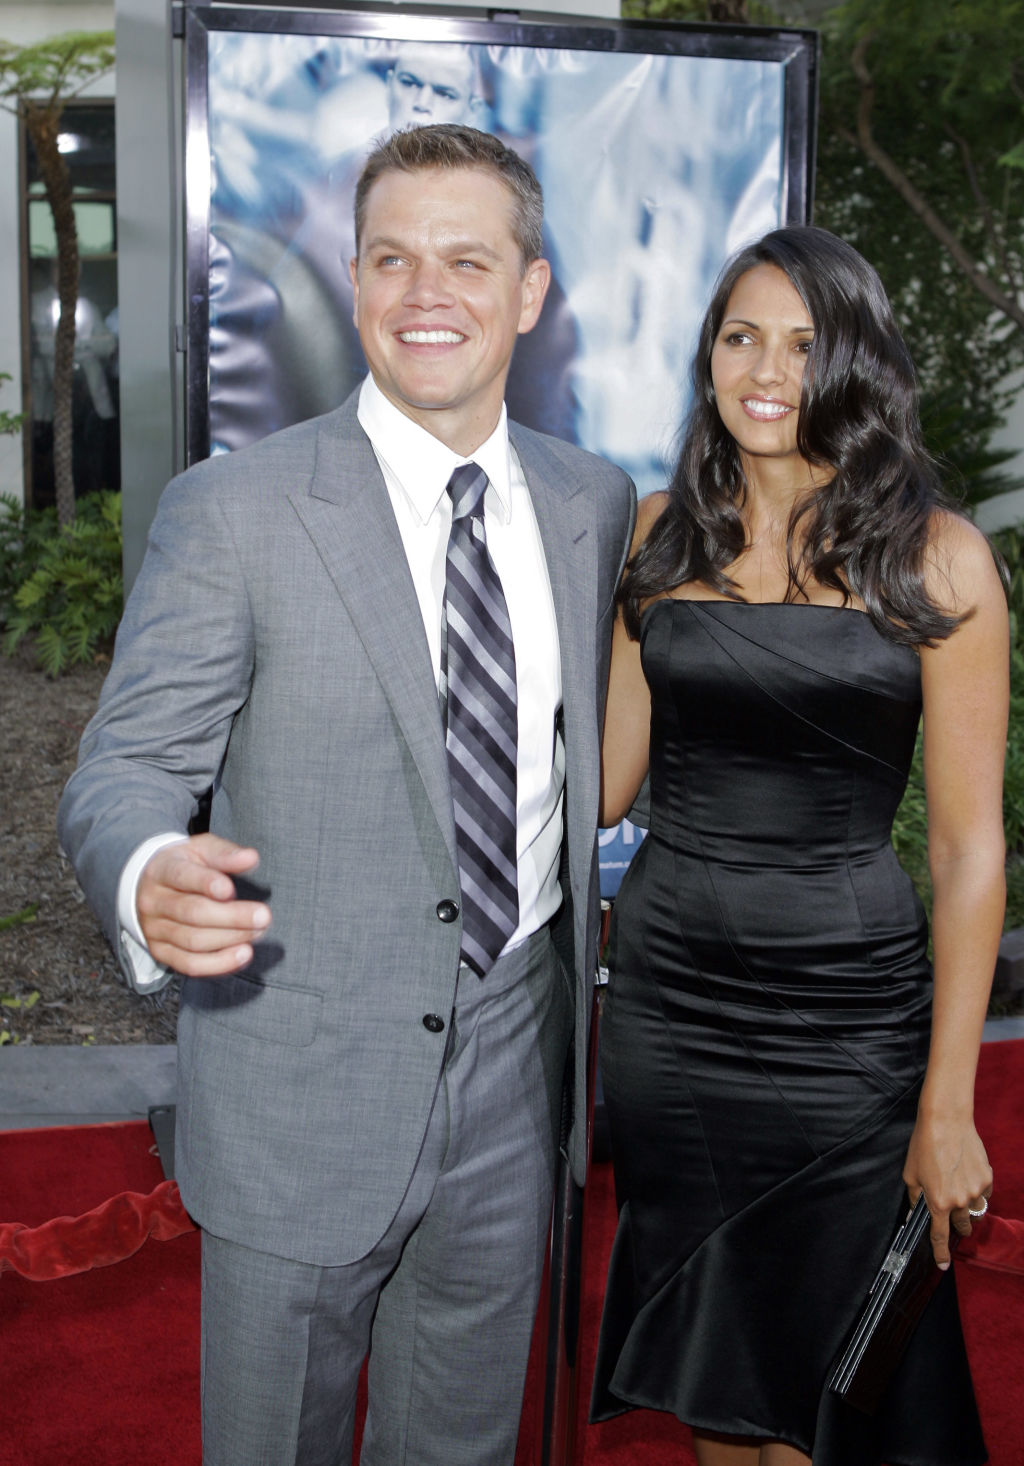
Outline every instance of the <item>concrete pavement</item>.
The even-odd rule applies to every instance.
[[[176,1103],[176,1047],[172,1045],[112,1045],[106,1046],[10,1045],[0,1048],[0,1130],[110,1122],[132,1119],[147,1120],[150,1107]]]
[[[176,1099],[175,1045],[119,1045],[105,1046],[7,1045],[0,1049],[0,1130],[79,1124],[93,1124],[132,1119],[147,1120],[150,1107],[173,1105]],[[990,1019],[985,1026],[985,1041],[1024,1038],[1024,1017]]]

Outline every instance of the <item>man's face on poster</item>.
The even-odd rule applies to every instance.
[[[460,47],[425,44],[402,46],[396,54],[394,64],[387,78],[389,125],[392,131],[435,123],[468,123],[475,104],[473,64],[468,52]]]

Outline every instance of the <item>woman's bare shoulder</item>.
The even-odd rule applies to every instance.
[[[1003,599],[1001,580],[991,545],[984,534],[965,516],[946,509],[935,509],[929,523],[929,536],[924,563],[925,587],[934,602],[948,612],[957,615],[967,614],[994,596]]]
[[[669,495],[667,491],[656,491],[646,495],[638,501],[636,524],[633,545],[634,550],[645,542],[655,523],[669,503]]]

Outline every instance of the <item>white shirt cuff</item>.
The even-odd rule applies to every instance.
[[[183,843],[189,837],[176,833],[165,833],[146,840],[135,850],[125,865],[119,881],[117,896],[117,914],[120,931],[121,955],[134,990],[141,993],[157,991],[166,985],[170,977],[170,969],[154,960],[148,951],[138,918],[136,903],[137,890],[142,871],[149,859],[160,850],[174,844]]]

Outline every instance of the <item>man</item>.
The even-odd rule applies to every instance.
[[[340,69],[341,53],[324,47],[265,93],[254,98],[247,88],[228,110],[230,132],[222,121],[210,244],[211,323],[210,344],[210,428],[213,451],[232,450],[334,405],[361,382],[366,367],[352,320],[352,291],[348,267],[355,248],[351,198],[369,153],[383,137],[406,127],[442,122],[470,124],[481,102],[479,76],[471,47],[460,44],[402,41],[395,49],[383,78],[382,98],[387,112],[386,130],[352,145],[353,117],[366,109],[365,96]],[[343,152],[336,151],[338,137],[350,139]]]
[[[352,320],[352,291],[348,265],[354,250],[351,200],[363,166],[377,142],[404,128],[442,122],[472,124],[486,109],[474,46],[448,43],[401,41],[394,51],[385,78],[386,132],[332,157],[325,147],[330,138],[351,133],[351,93],[328,68],[305,69],[300,94],[292,77],[257,105],[252,135],[237,123],[241,141],[219,165],[211,235],[210,432],[213,451],[241,448],[274,430],[326,410],[359,385],[366,367]],[[579,411],[573,371],[579,335],[562,286],[552,277],[538,325],[519,342],[506,391],[510,415],[536,429],[576,443]],[[230,187],[233,159],[249,182],[241,197]],[[291,133],[317,97],[316,124]]]
[[[61,805],[60,832],[88,895],[138,983],[155,961],[184,973],[179,1030],[178,1175],[184,1202],[204,1230],[204,1458],[208,1466],[334,1466],[350,1457],[357,1372],[373,1336],[363,1462],[506,1466],[512,1459],[550,1205],[564,1078],[574,1087],[571,1164],[582,1179],[585,1035],[596,955],[598,746],[615,587],[632,533],[633,489],[622,472],[570,446],[507,424],[502,395],[514,342],[538,318],[549,273],[540,251],[541,197],[533,172],[495,138],[455,124],[401,132],[372,154],[357,189],[355,316],[371,376],[339,410],[188,470],[164,494],[102,699]],[[198,797],[213,783],[211,834],[181,839]]]
[[[393,63],[387,75],[388,127],[392,131],[439,122],[467,122],[479,102],[480,87],[474,55],[468,46],[409,42],[401,42],[396,51]]]

